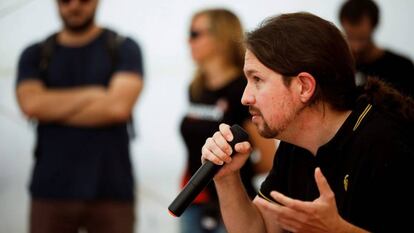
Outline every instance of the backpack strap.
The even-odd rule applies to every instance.
[[[39,67],[40,77],[45,78],[47,74],[48,67],[54,53],[57,42],[57,33],[54,33],[47,38],[42,42],[41,43],[41,47],[39,63]]]
[[[106,28],[105,27],[104,32],[106,36],[106,40],[105,42],[107,51],[111,59],[112,72],[114,72],[117,65],[119,61],[119,49],[122,43],[124,42],[125,38],[114,31]]]
[[[106,36],[105,40],[105,47],[111,59],[112,72],[114,71],[119,60],[119,49],[122,43],[126,38],[116,33],[115,31],[105,28],[104,32]],[[43,77],[47,74],[47,70],[51,60],[57,44],[57,33],[54,33],[44,40],[41,44],[41,52],[39,64],[39,68],[41,76]]]

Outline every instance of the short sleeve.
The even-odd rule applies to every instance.
[[[16,85],[22,81],[30,79],[41,79],[40,74],[39,64],[40,60],[40,44],[37,44],[30,46],[25,49],[20,56],[18,64],[17,77],[17,81]]]
[[[141,50],[139,46],[136,42],[129,38],[126,38],[122,43],[120,47],[119,57],[119,61],[115,70],[118,71],[130,71],[139,73],[143,79],[144,73],[143,62]]]

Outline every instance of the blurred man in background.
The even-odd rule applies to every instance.
[[[57,0],[58,9],[63,23],[63,28],[43,41],[30,46],[24,50],[19,61],[16,91],[19,105],[26,116],[37,121],[37,141],[35,151],[36,159],[30,186],[31,200],[30,233],[74,233],[82,229],[88,232],[132,233],[134,222],[134,182],[130,158],[128,126],[132,118],[132,110],[141,91],[143,72],[141,53],[137,43],[114,32],[96,25],[94,18],[99,0]]]
[[[357,77],[357,84],[361,84],[365,82],[367,76],[375,76],[390,84],[403,93],[403,94],[413,96],[414,92],[414,67],[412,62],[408,59],[389,50],[378,47],[373,40],[373,35],[379,22],[379,9],[375,2],[371,0],[349,0],[344,3],[340,10],[339,18],[350,45],[356,61],[356,68],[359,73]]]

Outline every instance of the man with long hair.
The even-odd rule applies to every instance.
[[[244,69],[248,82],[242,98],[242,103],[248,106],[253,122],[262,136],[280,139],[281,143],[276,153],[272,169],[261,186],[259,193],[252,202],[248,197],[240,180],[239,169],[246,160],[251,147],[248,142],[237,143],[234,149],[238,152],[230,160],[231,149],[228,143],[233,137],[228,125],[222,124],[219,131],[207,140],[202,150],[202,159],[211,161],[216,164],[225,164],[214,179],[225,224],[229,233],[260,232],[396,232],[412,229],[409,213],[412,209],[411,199],[414,193],[409,186],[413,179],[412,166],[414,158],[413,140],[410,136],[414,120],[414,104],[412,99],[401,95],[395,90],[376,80],[370,80],[360,91],[354,81],[354,61],[347,43],[338,29],[331,23],[309,13],[292,13],[270,18],[249,34],[246,40],[247,47]]]

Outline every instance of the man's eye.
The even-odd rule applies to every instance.
[[[258,77],[256,76],[254,76],[253,79],[256,84],[258,82],[262,80]]]

